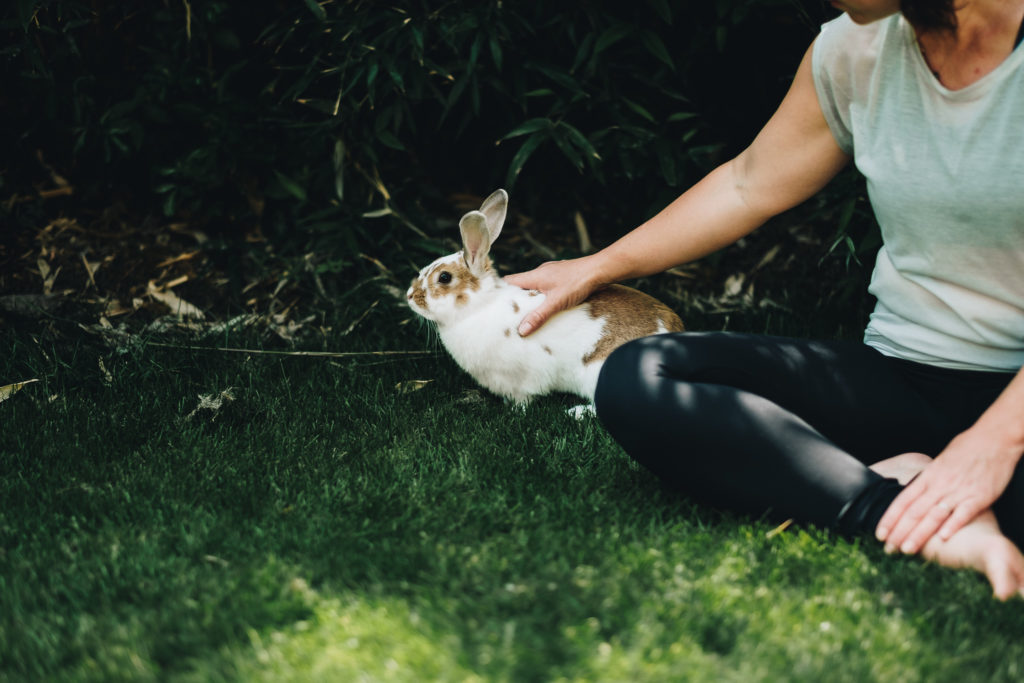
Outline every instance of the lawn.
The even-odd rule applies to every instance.
[[[16,327],[0,330],[0,385],[38,378],[0,405],[0,680],[222,680],[979,681],[1016,681],[1024,677],[1024,604],[995,602],[982,577],[884,555],[874,543],[841,541],[821,529],[774,526],[708,511],[662,490],[650,475],[634,466],[595,420],[568,418],[569,397],[546,397],[518,413],[475,387],[399,305],[376,306],[349,335],[354,312],[344,308],[318,347],[355,355],[328,357],[230,353],[195,348],[256,344],[243,333],[189,343],[142,335],[116,349],[94,335],[55,335]],[[822,323],[756,316],[681,313],[693,327],[806,331]],[[392,356],[359,355],[384,349],[430,353]]]

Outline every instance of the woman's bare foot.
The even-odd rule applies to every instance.
[[[953,568],[971,568],[984,574],[991,584],[995,597],[1003,601],[1017,595],[1024,597],[1024,557],[1013,543],[1001,533],[995,516],[991,510],[986,510],[946,541],[942,541],[938,535],[933,536],[920,551],[925,558]]]
[[[926,544],[920,552],[925,558],[951,568],[970,568],[984,574],[992,586],[995,596],[1002,601],[1017,595],[1024,597],[1024,557],[1013,543],[1001,533],[995,515],[987,509],[945,542],[935,535]],[[894,478],[904,485],[932,461],[930,457],[919,453],[906,453],[874,464],[869,467],[883,476]]]

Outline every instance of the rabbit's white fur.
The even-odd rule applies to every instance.
[[[524,405],[534,396],[555,392],[570,392],[592,401],[603,359],[614,346],[644,334],[683,329],[676,316],[654,299],[619,285],[601,295],[606,315],[598,315],[592,298],[577,307],[555,314],[539,329],[525,339],[516,331],[523,318],[542,303],[545,295],[510,285],[495,274],[488,257],[489,248],[502,229],[507,207],[507,194],[500,189],[483,202],[480,210],[467,213],[460,222],[464,250],[441,258],[422,269],[407,292],[408,303],[416,313],[435,323],[442,342],[459,366],[490,391]],[[621,301],[629,322],[613,321],[615,301]]]

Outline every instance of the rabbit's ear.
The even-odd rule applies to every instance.
[[[488,254],[492,239],[488,226],[488,220],[484,213],[477,211],[471,211],[463,216],[459,224],[463,242],[465,259],[471,273],[480,277],[488,267]]]
[[[508,193],[503,189],[498,189],[489,196],[482,204],[479,210],[486,218],[487,226],[490,236],[490,243],[493,244],[497,239],[503,226],[506,216],[508,201]]]

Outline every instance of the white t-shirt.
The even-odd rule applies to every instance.
[[[836,141],[866,178],[869,197],[884,237],[869,290],[878,300],[865,333],[865,342],[887,355],[948,368],[1015,372],[1024,365],[1024,44],[994,70],[970,86],[952,92],[937,81],[920,52],[913,29],[901,15],[897,14],[861,27],[844,15],[824,25],[812,52],[812,70],[819,101]]]

